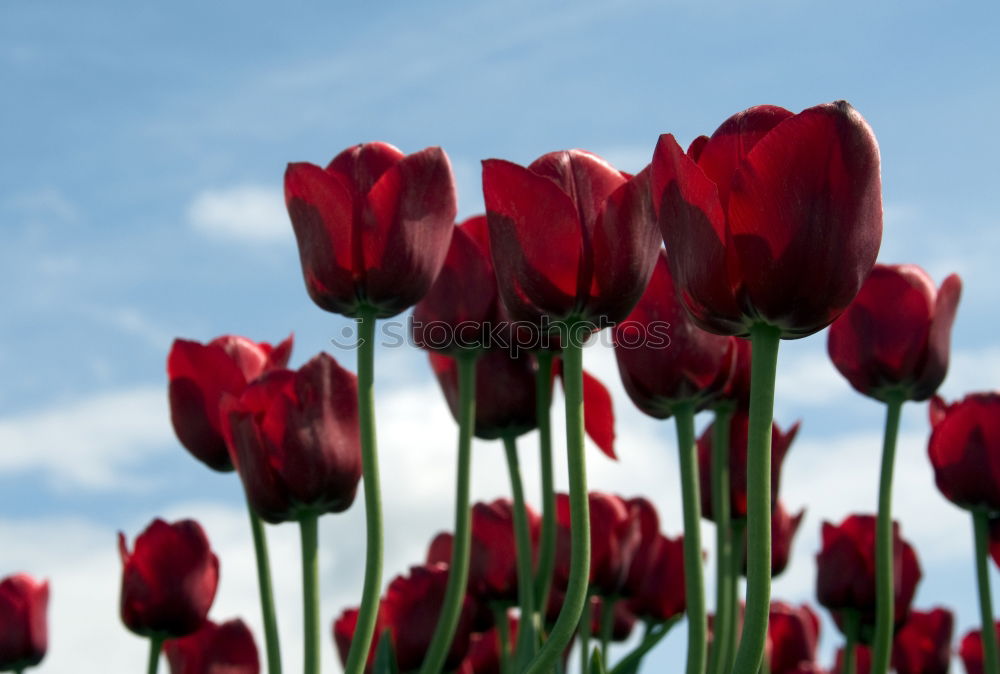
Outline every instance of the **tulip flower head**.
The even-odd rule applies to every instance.
[[[917,265],[879,265],[875,266],[856,298],[830,329],[828,344],[830,357],[837,368],[859,392],[883,401],[888,391],[901,391],[907,399],[921,401],[931,397],[943,381],[948,369],[951,331],[961,291],[961,281],[957,275],[948,276],[938,291],[928,275]]]
[[[298,244],[302,269],[308,294],[321,309],[353,317],[372,311],[377,318],[394,316],[417,303],[428,291],[444,263],[454,227],[457,204],[451,168],[445,152],[435,146],[407,156],[388,143],[372,142],[349,147],[334,158],[325,169],[309,163],[290,163],[285,174],[285,201]]]
[[[168,357],[167,366],[172,425],[179,440],[190,453],[214,470],[229,471],[233,469],[222,431],[219,408],[223,395],[239,396],[249,383],[268,371],[285,367],[291,354],[292,336],[275,346],[263,342],[258,343],[239,336],[225,335],[206,344],[180,339],[174,341]]]
[[[930,611],[912,611],[904,625],[896,632],[893,643],[892,666],[898,674],[948,674],[951,657],[951,642],[954,624],[954,617],[951,611],[943,608],[936,608]]]
[[[707,140],[696,142],[686,154],[669,133],[659,137],[651,168],[652,196],[672,276],[682,302],[695,322],[705,329],[724,335],[747,336],[754,324],[763,323],[777,328],[783,338],[805,337],[830,324],[851,303],[875,263],[882,236],[882,211],[879,150],[871,129],[858,112],[845,101],[812,107],[796,114],[776,106],[756,106],[730,117]]]
[[[769,671],[773,674],[794,674],[802,663],[814,663],[820,634],[820,624],[818,616],[807,604],[796,606],[779,601],[775,601],[771,604],[768,627],[768,637],[771,643],[771,656],[769,662]]]
[[[166,641],[163,646],[163,651],[166,656],[171,674],[213,674],[217,672],[228,674],[259,674],[260,668],[258,653],[252,633],[242,620],[235,619],[219,624],[207,620],[197,632],[188,636]]]
[[[957,505],[968,510],[981,510],[994,514],[1000,514],[1000,393],[972,393],[963,399],[949,405],[937,396],[931,400],[930,415],[932,427],[928,450],[938,488],[944,496]]]
[[[25,573],[19,573],[7,577],[0,581],[0,671],[17,671],[38,665],[46,654],[48,643],[47,613],[49,593],[49,581],[38,581]]]
[[[122,621],[133,633],[149,637],[183,637],[198,631],[204,624],[216,593],[219,576],[219,563],[201,526],[193,520],[182,520],[171,524],[156,518],[135,540],[133,550],[128,550],[124,533],[119,533],[119,551],[123,564],[120,607]]]
[[[981,630],[977,629],[969,632],[962,638],[958,651],[958,654],[962,661],[965,668],[966,674],[984,674],[984,656]],[[1000,622],[995,622],[995,629],[999,641],[1000,639]]]

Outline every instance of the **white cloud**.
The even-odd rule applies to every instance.
[[[148,457],[149,453],[170,445],[172,441],[165,387],[147,387],[109,391],[73,401],[57,403],[42,409],[0,418],[0,473],[40,472],[59,486],[92,489],[122,489],[124,485],[136,485],[135,480],[125,480],[125,472]]]
[[[280,190],[270,186],[241,185],[222,189],[206,190],[195,196],[188,209],[189,224],[197,231],[213,238],[241,241],[253,244],[261,244],[286,241],[292,233]]]

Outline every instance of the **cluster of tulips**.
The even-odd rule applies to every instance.
[[[302,543],[304,672],[319,673],[321,656],[317,519],[350,508],[362,476],[367,535],[365,576],[359,604],[333,620],[333,639],[347,672],[543,674],[565,671],[570,648],[578,643],[582,673],[637,672],[643,658],[681,618],[687,622],[686,674],[804,674],[817,672],[931,674],[949,671],[954,616],[943,607],[924,611],[910,607],[922,569],[891,513],[894,453],[903,402],[931,400],[929,454],[941,493],[972,516],[983,630],[965,635],[959,651],[969,674],[1000,674],[988,576],[991,521],[1000,515],[1000,394],[978,393],[949,405],[934,395],[945,377],[961,282],[953,275],[939,287],[916,265],[875,265],[883,233],[879,151],[871,128],[849,104],[835,101],[796,113],[764,105],[740,112],[684,151],[669,133],[660,137],[649,166],[630,176],[584,150],[549,152],[526,167],[495,158],[482,162],[486,214],[455,225],[456,195],[448,158],[438,147],[406,155],[386,143],[366,143],[344,150],[325,168],[303,162],[288,165],[284,189],[308,293],[319,307],[357,321],[357,375],[323,353],[290,370],[291,338],[275,346],[229,335],[206,343],[176,340],[168,359],[170,413],[179,441],[214,471],[236,471],[244,488],[255,546],[268,672],[282,672],[264,524],[299,523]],[[886,431],[873,514],[852,514],[839,525],[824,522],[817,562],[817,601],[831,613],[845,641],[832,671],[817,663],[818,619],[812,608],[771,601],[770,579],[784,570],[803,512],[791,514],[778,498],[780,467],[799,426],[784,431],[772,422],[779,340],[803,338],[830,326],[828,346],[834,364],[856,390],[886,405]],[[382,589],[383,530],[373,386],[376,322],[412,308],[411,340],[426,351],[458,427],[454,526],[431,542],[426,558]],[[155,521],[128,546],[122,535],[121,618],[128,629],[150,639],[149,673],[165,652],[173,674],[256,673],[261,669],[253,637],[241,621],[208,621],[220,565],[198,523]],[[600,381],[583,371],[583,343],[605,328],[610,331],[624,388],[639,410],[657,419],[675,419],[684,535],[667,537],[649,500],[588,491],[583,436],[615,457],[612,399]],[[0,583],[0,670],[22,670],[44,655],[46,586],[20,574]],[[510,498],[470,505],[471,437],[502,441],[509,470]],[[555,493],[550,409],[557,380],[564,391],[569,493]],[[517,438],[537,429],[541,493],[533,510],[523,491]],[[706,607],[700,518],[715,522],[715,612]],[[611,663],[608,644],[627,639],[640,621],[645,629],[632,652]],[[715,415],[712,424],[696,438],[695,414],[706,409]],[[746,601],[738,595],[740,574],[746,577]]]

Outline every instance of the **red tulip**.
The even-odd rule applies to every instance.
[[[427,292],[442,267],[454,227],[456,197],[450,164],[444,151],[434,146],[408,156],[387,143],[375,142],[357,145],[343,151],[324,169],[309,163],[290,163],[285,174],[285,200],[298,243],[302,270],[309,295],[320,308],[353,317],[368,309],[378,317],[391,317],[416,304]]]
[[[193,520],[183,520],[170,524],[156,518],[135,540],[133,550],[129,552],[124,534],[119,532],[119,551],[123,564],[120,608],[122,620],[128,629],[142,636],[181,637],[194,633],[202,627],[215,596],[219,577],[219,563],[201,526]]]
[[[599,492],[590,492],[589,498],[591,554],[590,565],[590,584],[595,593],[610,596],[617,594],[624,585],[640,543],[640,523],[629,516],[628,507],[623,499],[615,495]],[[556,494],[556,548],[554,574],[554,584],[561,589],[565,589],[569,578],[571,555],[570,512],[569,496],[565,494]]]
[[[381,605],[383,626],[391,636],[400,672],[416,671],[421,665],[437,624],[444,596],[448,575],[447,565],[438,564],[430,566],[417,566],[411,567],[409,576],[397,576],[390,584]],[[444,665],[446,671],[456,668],[463,660],[467,652],[472,625],[473,611],[472,602],[466,597],[454,637]]]
[[[948,276],[938,291],[925,271],[915,265],[879,265],[875,266],[856,298],[829,331],[828,350],[833,363],[855,389],[865,395],[884,401],[889,391],[901,391],[911,400],[925,400],[932,396],[943,381],[948,369],[951,330],[961,291],[961,281],[957,275]]]
[[[306,512],[320,513],[345,511],[352,504],[361,475],[361,465],[357,399],[357,378],[322,352],[297,371],[284,370],[272,371],[249,386],[238,399],[230,397],[223,402],[222,413],[227,423],[224,428],[232,459],[241,477],[249,502],[262,519],[272,523],[294,520]]]
[[[652,195],[671,270],[684,306],[699,325],[718,334],[748,335],[752,325],[761,321],[779,328],[784,338],[806,337],[831,323],[852,301],[875,262],[882,236],[882,211],[878,145],[869,126],[848,103],[841,101],[813,107],[796,114],[775,106],[756,106],[731,117],[705,142],[686,155],[669,133],[661,136],[654,155],[651,172]]]
[[[476,362],[476,402],[474,432],[476,437],[489,440],[496,439],[509,435],[517,436],[535,429],[537,424],[535,379],[538,365],[531,354],[523,351],[513,357],[505,350],[483,351]],[[614,412],[610,393],[596,377],[583,372],[583,386],[585,431],[601,451],[612,459],[616,459],[614,447]],[[432,351],[428,355],[453,417],[457,422],[459,402],[457,361],[452,357]]]
[[[628,512],[628,517],[635,522],[638,529],[639,540],[629,568],[624,588],[621,592],[622,596],[632,596],[641,586],[649,570],[649,566],[655,561],[661,538],[659,517],[654,505],[648,499],[637,497],[625,501]]]
[[[219,407],[224,394],[239,396],[250,382],[272,369],[286,367],[292,348],[292,336],[273,347],[267,343],[257,343],[242,337],[227,335],[215,339],[206,344],[180,339],[174,340],[167,362],[171,419],[177,437],[189,452],[214,470],[230,472],[233,468],[222,432]]]
[[[732,519],[745,519],[747,515],[747,444],[749,421],[749,412],[744,409],[738,409],[732,416],[730,422],[729,464],[730,474],[730,515]],[[712,471],[712,448],[714,423],[702,433],[697,442],[701,504],[703,517],[715,521],[712,506],[711,475]],[[801,425],[797,422],[784,433],[776,423],[772,423],[771,462],[771,503],[776,507],[780,483],[781,467],[787,453]]]
[[[624,318],[637,302],[651,275],[657,248],[657,234],[648,192],[649,170],[630,178],[593,154],[579,150],[546,153],[526,168],[504,160],[490,159],[483,162],[483,184],[492,253],[501,299],[514,319],[533,323],[586,320],[599,329]]]
[[[936,608],[930,611],[911,611],[907,622],[895,633],[892,655],[892,666],[898,674],[948,674],[951,655],[951,641],[953,632],[954,616],[948,609]]]
[[[686,609],[686,600],[684,580],[683,537],[669,538],[660,534],[644,562],[641,573],[630,573],[627,587],[628,605],[630,612],[645,620],[664,621],[683,614]]]
[[[802,663],[814,663],[816,656],[816,652],[820,634],[820,624],[818,616],[807,604],[795,606],[778,601],[771,602],[768,625],[768,636],[772,646],[769,668],[770,674],[794,674]]]
[[[627,601],[619,600],[614,602],[613,609],[612,627],[610,638],[611,642],[623,642],[629,640],[638,618],[629,610]],[[600,597],[594,595],[591,599],[591,635],[600,636],[602,632],[603,614],[607,601]]]
[[[870,674],[871,670],[871,661],[872,657],[871,650],[866,646],[862,644],[857,644],[855,648],[855,674]],[[838,673],[843,672],[843,663],[844,653],[842,648],[837,650],[835,665],[833,672]]]
[[[688,318],[677,296],[664,254],[661,250],[656,262],[651,281],[632,313],[614,329],[615,355],[626,392],[639,409],[650,416],[663,419],[672,415],[674,405],[679,402],[693,402],[701,409],[721,394],[732,375],[736,348],[733,339],[708,333],[694,325]]]
[[[1000,514],[1000,393],[974,393],[948,406],[939,396],[932,399],[930,409],[933,429],[929,442],[929,453],[938,489],[956,505],[971,510],[983,509]]]
[[[332,628],[334,641],[342,666],[346,665],[348,654],[356,629],[359,610],[355,607],[344,610],[334,622]],[[370,646],[365,672],[371,672],[375,661],[378,646],[385,627],[380,606],[376,619],[374,637]]]
[[[458,670],[456,674],[501,674],[500,634],[496,627],[492,627],[485,632],[472,634],[470,638],[468,653]],[[508,656],[512,655],[513,647],[517,641],[518,620],[513,617],[508,617]]]
[[[817,556],[817,596],[820,603],[834,614],[835,619],[840,620],[843,610],[855,610],[861,614],[861,628],[859,638],[862,643],[870,643],[874,628],[876,600],[875,585],[875,540],[876,518],[870,515],[851,515],[838,527],[824,521],[822,529],[822,547]],[[914,549],[900,536],[898,523],[893,523],[894,551],[895,619],[898,626],[906,621],[915,591],[922,574]]]
[[[171,674],[259,674],[260,668],[257,649],[252,634],[247,626],[239,618],[220,624],[208,621],[196,632],[188,636],[166,641],[162,648],[167,658]]]
[[[969,631],[962,639],[958,651],[960,657],[966,670],[966,674],[984,674],[982,634],[980,629]],[[995,625],[998,639],[1000,639],[1000,620]]]
[[[46,654],[48,641],[47,612],[49,593],[48,581],[39,582],[24,572],[6,577],[0,583],[0,671],[19,671],[39,664]]]
[[[805,513],[805,509],[800,510],[794,517],[787,511],[779,499],[772,513],[771,524],[771,537],[772,541],[771,550],[771,574],[772,578],[780,575],[786,569],[789,562],[794,539]],[[743,558],[741,572],[745,577],[747,573],[746,544],[746,537],[743,541]]]

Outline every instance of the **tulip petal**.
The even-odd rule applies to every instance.
[[[955,273],[947,277],[938,291],[929,333],[927,359],[923,369],[923,374],[914,387],[913,400],[925,400],[935,393],[947,374],[949,363],[952,327],[955,319],[962,288],[961,279]]]
[[[583,375],[583,398],[585,431],[598,448],[606,455],[613,460],[618,460],[614,449],[615,433],[614,425],[615,421],[612,399],[609,391],[599,379],[584,370]]]
[[[393,145],[383,142],[369,142],[355,145],[340,152],[325,168],[328,173],[337,174],[342,178],[345,185],[349,186],[352,195],[358,204],[363,203],[365,197],[383,174],[402,159],[406,155]]]

